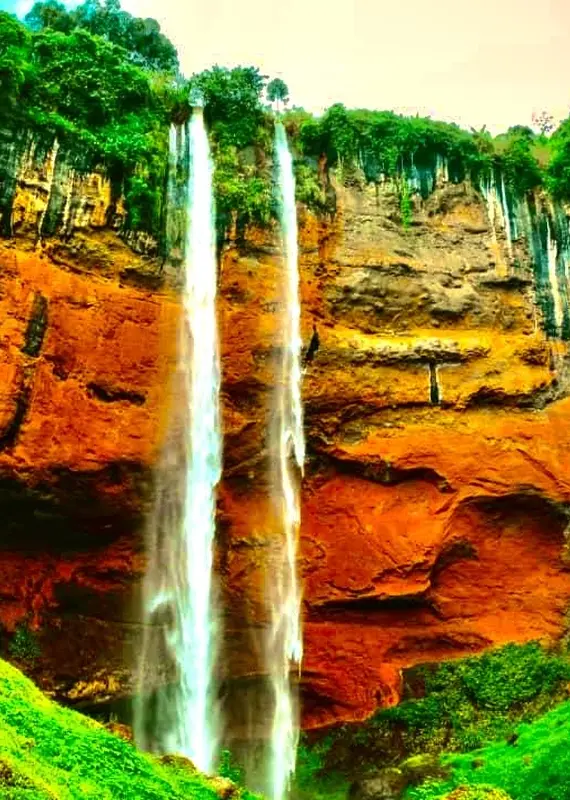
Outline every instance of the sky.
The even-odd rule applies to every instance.
[[[349,107],[364,107],[422,114],[478,128],[484,125],[495,134],[514,124],[531,124],[532,114],[546,109],[559,120],[570,114],[570,0],[391,0],[158,0],[122,0],[123,7],[135,15],[155,17],[178,48],[183,72],[188,75],[218,63],[223,66],[254,65],[269,77],[281,77],[287,83],[292,103],[317,113],[337,101]],[[24,14],[33,0],[0,0],[0,8]]]

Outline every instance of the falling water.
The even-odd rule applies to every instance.
[[[271,610],[271,638],[268,650],[269,670],[274,699],[271,739],[269,791],[272,800],[281,800],[286,794],[295,765],[299,731],[297,694],[291,675],[292,668],[299,671],[302,655],[301,616],[301,594],[296,565],[300,518],[299,480],[303,468],[305,449],[303,430],[301,389],[301,346],[297,227],[293,166],[284,126],[276,122],[276,158],[277,162],[280,218],[285,258],[284,297],[282,328],[283,339],[274,400],[274,423],[271,451],[274,455],[275,497],[282,528],[282,538],[275,568],[270,578],[269,595]]]
[[[206,773],[214,767],[218,740],[218,722],[212,680],[215,659],[216,617],[213,606],[212,566],[215,525],[215,488],[221,474],[221,439],[219,417],[220,376],[216,319],[216,268],[211,158],[202,112],[196,108],[189,124],[189,179],[186,192],[188,217],[184,259],[185,287],[171,425],[157,482],[156,503],[151,522],[148,569],[145,588],[146,633],[142,656],[141,681],[142,698],[136,713],[135,728],[139,745],[160,752],[176,752],[187,756]],[[181,130],[171,137],[171,162],[174,170],[168,193],[170,201],[176,196],[176,173],[180,173],[185,139]]]
[[[551,289],[553,304],[553,316],[556,333],[560,334],[562,327],[564,313],[563,304],[557,272],[557,265],[558,249],[556,240],[552,237],[550,223],[546,216],[547,244],[547,253],[548,275]]]
[[[513,254],[511,229],[509,208],[507,198],[505,182],[503,173],[501,175],[501,205],[504,222],[504,228],[507,241],[507,247],[509,255],[512,259]]]

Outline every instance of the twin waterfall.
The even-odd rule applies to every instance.
[[[139,683],[134,713],[135,735],[138,745],[153,752],[185,754],[202,771],[215,773],[225,730],[218,702],[217,654],[224,635],[215,582],[216,487],[222,474],[222,430],[219,407],[220,369],[216,308],[217,270],[213,197],[213,168],[202,110],[195,107],[189,124],[171,130],[167,236],[170,254],[178,253],[184,275],[183,310],[168,432],[156,476],[155,499],[148,527],[148,566],[143,589],[145,625],[139,661]],[[269,437],[271,484],[280,529],[274,532],[277,542],[266,595],[269,623],[265,636],[264,665],[272,690],[271,739],[263,767],[265,791],[274,800],[284,800],[294,770],[299,732],[297,690],[290,673],[300,669],[302,650],[301,623],[301,593],[296,566],[300,518],[299,481],[305,459],[301,393],[301,348],[297,229],[293,167],[284,126],[276,122],[277,186],[284,257],[280,330],[284,338],[278,350],[278,364]]]

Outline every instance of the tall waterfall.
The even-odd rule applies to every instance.
[[[139,745],[155,751],[185,754],[204,772],[213,770],[220,731],[212,682],[216,653],[216,618],[212,580],[215,525],[215,490],[221,474],[221,440],[219,406],[220,374],[216,317],[217,274],[212,183],[213,169],[202,111],[195,107],[189,126],[187,141],[182,128],[171,139],[171,174],[168,194],[170,203],[187,200],[187,227],[184,250],[184,297],[170,427],[157,480],[156,500],[149,533],[149,563],[144,590],[146,630],[141,659],[141,680],[138,707],[135,711],[135,732]],[[178,185],[188,162],[188,181],[186,187]],[[174,207],[172,217],[176,223],[180,210]]]
[[[281,321],[282,337],[273,407],[274,419],[271,434],[275,500],[281,525],[278,553],[268,581],[268,596],[271,612],[271,629],[268,650],[268,664],[274,703],[272,724],[268,783],[271,800],[281,800],[286,794],[295,765],[299,731],[299,713],[296,684],[291,677],[292,667],[299,671],[302,655],[301,612],[301,591],[297,571],[297,554],[300,523],[300,492],[299,481],[305,457],[301,391],[301,347],[298,254],[295,188],[292,159],[283,125],[276,122],[276,159],[277,163],[280,219],[283,240],[285,267],[283,285],[283,317]]]

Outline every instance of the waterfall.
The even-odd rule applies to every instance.
[[[560,335],[562,328],[564,313],[564,308],[560,288],[557,272],[558,247],[555,239],[551,233],[550,223],[547,215],[546,220],[547,241],[546,242],[547,254],[548,276],[552,296],[553,308],[553,318],[556,334]]]
[[[183,309],[170,426],[157,477],[155,505],[150,520],[148,550],[149,562],[144,589],[145,633],[141,657],[139,699],[135,712],[135,733],[139,746],[159,752],[179,753],[190,758],[201,771],[213,771],[219,738],[217,709],[212,680],[215,662],[216,624],[212,580],[215,521],[215,489],[221,475],[221,440],[219,406],[220,373],[216,318],[216,296],[217,274],[212,186],[213,167],[201,108],[195,108],[188,129],[189,178],[186,189],[177,190],[178,177],[185,172],[186,138],[182,129],[171,135],[171,171],[167,198],[186,198],[188,220],[184,251],[184,282]],[[176,224],[178,208],[173,208],[173,216]]]
[[[305,457],[301,391],[301,346],[297,227],[293,165],[284,127],[277,121],[275,139],[279,200],[279,214],[284,247],[283,314],[281,328],[283,339],[281,344],[273,410],[274,414],[271,436],[272,469],[274,480],[274,497],[281,526],[278,550],[268,581],[268,596],[271,612],[271,627],[267,651],[269,672],[274,702],[271,733],[268,793],[272,800],[281,800],[286,795],[295,766],[299,731],[299,712],[296,686],[291,677],[292,667],[299,671],[302,655],[301,614],[301,591],[297,573],[297,554],[300,523],[300,492],[299,481]]]
[[[507,249],[512,260],[513,255],[512,240],[510,218],[509,208],[507,198],[505,182],[503,173],[501,176],[501,204],[504,222],[504,226],[507,242]]]

